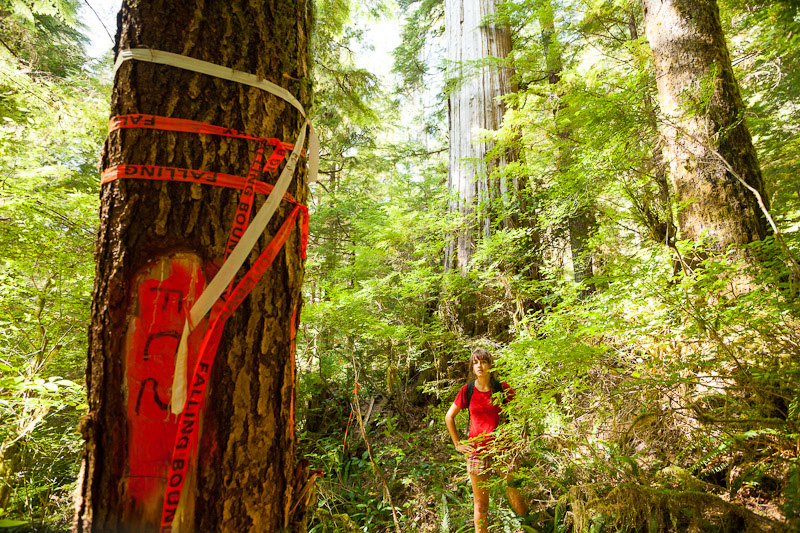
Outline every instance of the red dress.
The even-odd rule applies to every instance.
[[[499,423],[500,419],[501,406],[492,404],[491,392],[482,392],[476,386],[473,391],[469,407],[470,415],[470,425],[468,438],[477,445],[472,454],[480,454],[486,452],[494,440],[492,433]],[[465,384],[461,389],[454,400],[454,404],[461,409],[466,409],[466,393],[467,385]],[[515,393],[508,383],[502,382],[502,388],[506,395],[506,401],[511,401],[514,397]]]

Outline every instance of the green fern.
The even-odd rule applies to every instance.
[[[788,479],[788,483],[784,490],[786,500],[782,508],[785,516],[788,519],[800,518],[800,464],[795,460],[789,472]]]
[[[450,529],[450,525],[449,508],[445,492],[441,495],[441,514],[440,533],[449,533]]]
[[[697,473],[728,452],[733,448],[735,444],[743,442],[762,435],[777,433],[774,429],[769,428],[765,429],[753,430],[736,434],[726,438],[713,449],[705,454],[690,467],[690,470]],[[723,461],[710,469],[710,472],[717,473],[723,470],[729,466],[729,461]]]

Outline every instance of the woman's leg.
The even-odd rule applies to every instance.
[[[527,503],[525,499],[517,489],[510,486],[507,486],[506,492],[509,499],[510,504],[513,509],[518,516],[524,516],[528,514],[529,509]]]
[[[503,475],[507,486],[506,490],[509,501],[512,508],[518,516],[524,516],[528,514],[529,508],[526,500],[525,499],[516,487],[514,481],[515,473],[518,467],[517,461],[513,461],[507,473]]]
[[[487,518],[489,501],[489,493],[486,484],[489,478],[489,474],[482,474],[470,473],[470,478],[472,486],[474,502],[474,520],[476,533],[488,533],[488,522]]]

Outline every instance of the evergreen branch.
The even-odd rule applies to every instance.
[[[84,0],[84,2],[95,15],[113,44],[115,40],[106,26],[104,22],[97,12],[89,2],[88,0]]]
[[[401,533],[400,527],[395,506],[392,499],[388,483],[381,469],[374,459],[372,452],[371,445],[366,432],[364,425],[360,408],[360,403],[356,397],[354,403],[356,408],[355,411],[358,423],[367,448],[368,455],[374,470],[381,481],[391,509],[396,533]],[[351,356],[356,382],[358,382],[358,372],[354,354],[351,351]]]

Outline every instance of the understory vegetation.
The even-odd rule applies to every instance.
[[[515,84],[502,130],[486,133],[500,151],[515,150],[520,159],[499,170],[504,179],[524,177],[528,185],[522,205],[484,204],[477,208],[498,222],[480,242],[466,272],[443,269],[443,251],[461,222],[447,207],[447,95],[462,80],[449,77],[442,56],[443,10],[441,0],[355,3],[318,0],[315,9],[313,120],[322,141],[320,181],[310,186],[311,227],[302,319],[297,344],[299,449],[318,476],[308,519],[309,532],[472,532],[472,495],[463,459],[453,450],[443,416],[466,379],[469,352],[479,346],[495,354],[498,375],[517,391],[500,429],[514,438],[520,488],[531,504],[531,514],[522,521],[510,510],[501,482],[491,486],[491,531],[583,532],[642,531],[797,531],[800,527],[800,165],[800,5],[791,0],[719,0],[722,20],[769,195],[769,212],[779,232],[746,247],[757,262],[740,262],[732,251],[715,252],[710,240],[683,241],[674,224],[680,209],[653,161],[660,147],[654,73],[638,2],[623,0],[516,1],[503,3],[497,21],[512,27]],[[88,59],[74,0],[45,3],[0,0],[0,531],[67,531],[82,439],[77,429],[85,410],[84,372],[99,186],[97,163],[108,120],[111,59]],[[402,35],[391,76],[380,77],[357,61],[369,37],[364,28],[395,16]],[[589,242],[595,276],[576,283],[567,229],[570,216],[590,205],[597,221]],[[564,68],[557,84],[547,82],[541,11],[551,9]],[[569,123],[570,165],[557,161],[564,123]],[[535,223],[510,228],[498,214],[515,214]],[[489,65],[466,65],[464,76]]]

